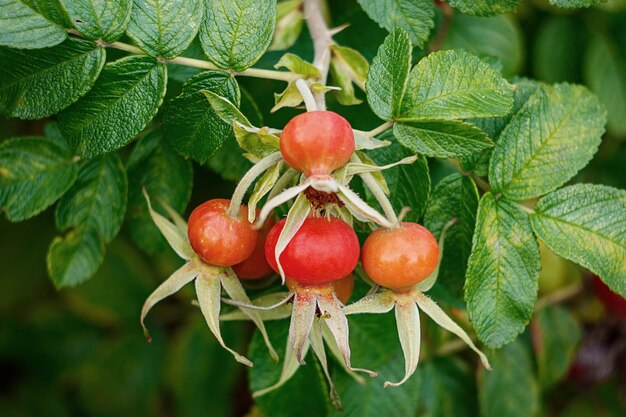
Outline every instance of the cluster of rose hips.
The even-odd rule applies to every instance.
[[[373,172],[378,167],[365,164],[356,156],[354,131],[344,118],[330,111],[310,111],[294,117],[284,128],[280,136],[280,150],[263,160],[244,177],[232,200],[216,199],[208,201],[194,209],[187,225],[171,210],[167,209],[174,224],[149,208],[153,218],[174,249],[189,262],[176,272],[149,297],[142,312],[142,320],[153,305],[195,279],[198,304],[218,341],[242,363],[252,365],[246,358],[226,347],[219,332],[220,306],[222,301],[239,306],[241,314],[254,321],[263,335],[272,356],[276,357],[262,320],[292,316],[282,379],[275,385],[255,394],[260,395],[281,385],[293,374],[311,346],[328,377],[324,343],[339,358],[348,372],[361,371],[376,377],[376,372],[351,366],[347,314],[388,312],[395,307],[399,338],[405,355],[405,376],[401,381],[384,385],[400,385],[415,372],[419,356],[420,332],[418,307],[443,327],[457,334],[477,352],[487,368],[488,362],[464,331],[424,294],[436,282],[444,231],[439,243],[427,229],[416,223],[402,222],[389,210],[390,204],[379,199],[386,215],[381,215],[347,187],[353,175]],[[264,169],[284,161],[299,180],[297,185],[282,184],[270,194],[264,207],[259,211],[241,204],[242,193]],[[267,277],[273,271],[281,275],[288,292],[250,302],[240,281]],[[355,270],[359,262],[372,289],[363,299],[346,306],[354,285]],[[351,224],[353,219],[381,225],[368,236],[362,248]],[[287,217],[277,222],[272,218],[272,209],[296,197]],[[336,396],[330,380],[332,396]],[[222,291],[229,297],[222,299]]]

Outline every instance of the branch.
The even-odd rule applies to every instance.
[[[319,82],[326,85],[331,56],[330,50],[330,46],[332,42],[332,34],[325,22],[321,12],[321,0],[304,0],[304,13],[314,46],[314,59],[313,64],[320,72]],[[325,110],[326,108],[324,93],[316,93],[314,94],[318,110]]]
[[[437,51],[440,49],[447,35],[453,14],[453,10],[448,3],[438,0],[435,3],[438,8],[440,8],[443,14],[443,19],[439,30],[436,37],[433,40],[429,48],[429,53]]]

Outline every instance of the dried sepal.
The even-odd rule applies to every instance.
[[[405,361],[405,376],[398,382],[385,381],[384,388],[389,386],[396,387],[403,384],[415,371],[419,362],[421,336],[420,331],[420,327],[419,312],[415,301],[408,299],[396,303],[395,314],[398,334]]]
[[[280,161],[267,170],[259,179],[256,183],[253,191],[248,201],[248,220],[250,223],[254,223],[256,216],[256,208],[258,203],[274,186],[279,177],[282,161]]]
[[[356,193],[346,186],[338,184],[338,192],[337,194],[340,199],[346,206],[350,212],[358,218],[364,218],[374,222],[384,227],[389,228],[394,227],[394,223],[390,221],[362,200]]]
[[[342,410],[341,400],[335,388],[329,372],[327,359],[322,334],[322,326],[325,324],[320,320],[316,320],[311,329],[309,340],[311,347],[313,350],[320,363],[329,385],[330,392],[329,392],[332,404],[338,410]]]
[[[326,294],[319,294],[317,298],[317,303],[321,313],[321,317],[332,334],[337,344],[340,353],[347,368],[352,371],[362,372],[367,373],[370,377],[374,377],[378,374],[373,371],[362,368],[356,368],[351,365],[351,355],[349,343],[349,328],[346,316],[342,309],[342,304],[333,292]]]
[[[262,225],[274,209],[301,194],[309,185],[306,183],[288,188],[278,194],[267,201],[261,210],[257,219],[257,224],[259,228]]]
[[[365,380],[362,376],[351,370],[347,367],[344,361],[341,353],[333,335],[327,325],[322,327],[322,336],[324,341],[330,352],[336,359],[344,371],[360,384],[365,384]]]
[[[382,166],[369,164],[362,162],[351,162],[346,165],[346,172],[348,176],[352,176],[364,173],[370,173],[379,172],[395,167],[399,165],[408,164],[412,164],[418,159],[418,155],[413,155],[402,159],[396,162]]]
[[[363,314],[367,313],[372,314],[381,314],[389,312],[394,308],[395,304],[394,294],[388,290],[385,290],[365,297],[356,302],[343,307],[343,311],[345,315],[356,314]]]
[[[289,211],[283,228],[278,238],[275,249],[274,254],[277,265],[283,284],[285,283],[285,274],[280,261],[280,257],[282,253],[301,227],[307,218],[311,210],[310,204],[305,194],[299,194],[290,210]]]
[[[145,301],[141,311],[140,322],[147,340],[152,341],[144,322],[145,318],[151,309],[159,302],[177,292],[184,286],[193,280],[198,274],[197,270],[193,264],[193,262],[188,262],[176,271],[156,288]]]
[[[440,326],[456,335],[464,341],[473,351],[477,353],[484,367],[491,371],[491,367],[486,356],[478,349],[465,331],[456,323],[432,300],[424,294],[416,290],[416,302],[419,307]]]
[[[248,366],[252,366],[252,362],[248,359],[227,346],[223,340],[219,325],[219,319],[221,304],[221,291],[220,268],[207,265],[203,265],[198,276],[195,281],[196,292],[200,308],[207,324],[209,328],[223,348],[230,352],[238,362]]]
[[[186,231],[181,231],[179,227],[171,222],[160,214],[153,210],[149,196],[144,187],[143,191],[147,204],[150,215],[155,224],[175,252],[182,258],[186,260],[190,260],[194,257],[194,252],[188,241]]]
[[[221,282],[225,291],[231,299],[245,303],[250,303],[250,300],[241,284],[240,280],[234,273],[231,268],[223,268],[221,275]],[[256,310],[246,308],[242,308],[242,310],[255,324],[259,330],[269,351],[271,357],[277,362],[279,358],[275,350],[272,345],[268,335],[262,318]]]
[[[317,303],[315,294],[309,293],[296,293],[294,298],[291,318],[289,332],[289,341],[294,350],[296,358],[300,364],[305,365],[303,346],[307,343],[313,322],[315,318]]]
[[[294,293],[279,293],[283,294],[284,298],[272,305],[259,305],[241,302],[235,300],[224,298],[221,300],[225,303],[242,308],[246,308],[255,310],[260,311],[271,311],[276,309],[290,301],[294,297]],[[284,294],[288,294],[285,297]]]
[[[294,295],[284,292],[278,292],[276,293],[270,293],[259,297],[252,301],[252,305],[269,308],[269,310],[259,310],[255,308],[263,321],[277,320],[290,317],[291,313],[291,305],[285,303]],[[219,320],[226,321],[251,320],[249,316],[243,312],[241,308],[237,308],[227,313],[222,313]]]
[[[355,144],[355,150],[370,150],[382,148],[390,145],[392,142],[385,140],[380,140],[373,137],[369,137],[366,133],[362,131],[354,130]]]

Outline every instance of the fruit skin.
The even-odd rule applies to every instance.
[[[314,175],[327,175],[336,169],[346,164],[350,159],[355,149],[354,133],[348,121],[336,113],[329,111],[313,111],[300,114],[289,121],[284,128],[280,138],[280,148],[283,158],[288,165],[310,177]]]
[[[286,284],[289,290],[293,292],[306,291],[312,291],[324,293],[326,291],[330,291],[336,295],[337,299],[343,304],[347,304],[353,292],[355,281],[355,277],[353,272],[345,277],[329,283],[321,285],[304,285],[288,278],[286,280]]]
[[[400,290],[409,288],[428,277],[435,269],[438,261],[439,251],[437,242],[433,235],[425,228],[419,224],[408,222],[402,222],[399,228],[390,229],[380,228],[369,235],[362,248],[362,265],[369,277],[378,284],[391,289]]]
[[[254,250],[250,256],[242,262],[232,266],[232,268],[235,273],[240,279],[249,280],[253,280],[262,278],[273,272],[265,256],[265,243],[267,235],[272,227],[274,226],[275,222],[271,217],[264,224],[260,231]]]
[[[312,217],[306,220],[282,253],[280,257],[285,276],[301,284],[321,284],[337,280],[351,273],[358,263],[360,250],[357,236],[353,229],[345,222],[335,217],[329,219]],[[278,266],[274,255],[277,241],[287,219],[282,219],[270,231],[266,239],[265,254],[270,266],[278,273]]]
[[[254,250],[258,237],[258,233],[247,220],[247,206],[241,205],[237,219],[230,217],[227,213],[230,201],[226,199],[212,199],[196,207],[190,215],[188,223],[188,235],[191,246],[201,259],[210,264],[221,266],[230,266],[240,263],[251,255]]]

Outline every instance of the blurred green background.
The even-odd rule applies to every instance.
[[[0,416],[240,416],[258,413],[250,397],[245,369],[217,345],[196,308],[191,305],[192,291],[184,291],[158,305],[147,319],[155,340],[149,345],[144,339],[138,322],[140,308],[147,295],[180,264],[170,250],[151,257],[136,247],[126,228],[107,249],[105,263],[93,279],[78,288],[56,291],[47,276],[45,263],[47,247],[56,234],[52,208],[35,218],[15,225],[0,217]],[[501,68],[506,77],[525,76],[549,82],[567,81],[586,84],[598,94],[608,109],[609,129],[594,161],[574,180],[626,187],[626,3],[617,0],[595,9],[570,11],[556,10],[543,1],[525,1],[516,16],[481,18],[454,13],[442,48],[465,48]],[[578,354],[573,371],[542,389],[542,416],[626,416],[626,318],[607,308],[596,295],[590,277],[546,250],[542,252],[541,296],[549,296],[580,282],[584,289],[567,302],[567,315],[574,318],[572,333]],[[370,61],[386,34],[361,11],[356,1],[329,1],[333,25],[352,24],[335,38],[338,43],[359,49]],[[206,167],[195,166],[194,187],[190,208],[213,196],[229,196],[236,178],[247,167],[230,147]],[[281,110],[276,114],[269,114],[274,94],[283,85],[272,81],[239,78],[239,82],[255,99],[267,125],[281,127],[297,110]],[[370,129],[380,123],[365,105],[342,107],[331,100],[330,107],[342,113],[358,129]],[[20,135],[41,134],[46,121],[28,122],[0,119],[0,140]],[[245,351],[254,329],[245,323],[223,324],[226,341],[238,350]],[[457,416],[456,412],[429,403],[429,390],[420,389],[415,394],[420,405],[414,415],[433,416]],[[459,378],[453,378],[445,387],[473,397],[462,415],[478,415],[475,386],[458,386]],[[192,69],[171,67],[168,97],[175,96]],[[306,30],[291,51],[309,59],[312,51]],[[534,323],[521,339],[527,346],[536,345],[542,323]],[[451,167],[432,161],[433,183],[450,171]],[[269,52],[257,66],[270,68],[283,52]],[[454,368],[456,362],[443,359],[441,365]],[[221,178],[211,168],[218,168],[228,179]],[[539,364],[543,359],[539,354],[533,359]],[[560,327],[562,321],[547,322]]]

